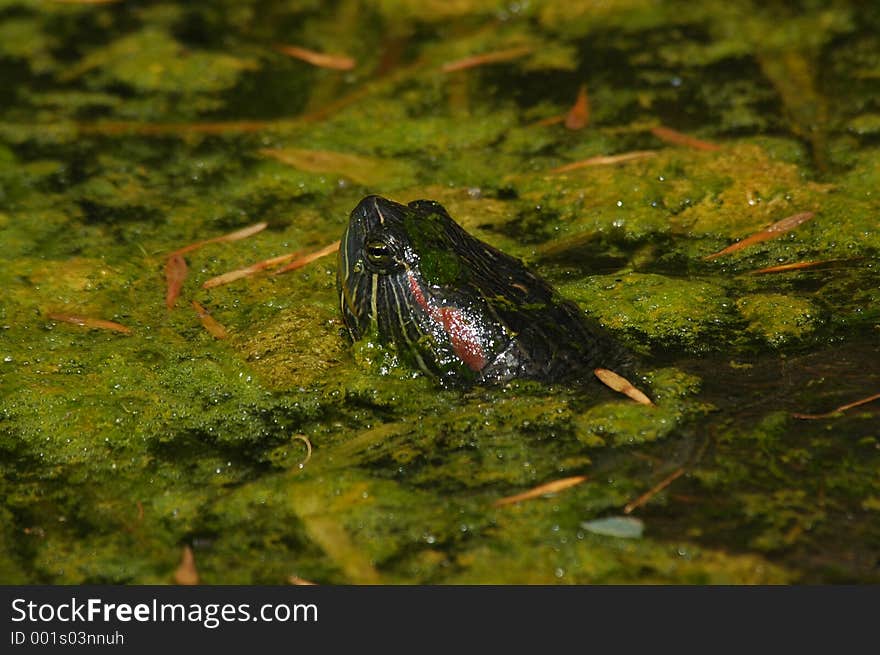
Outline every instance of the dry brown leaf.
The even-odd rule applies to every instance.
[[[267,268],[281,264],[300,255],[302,251],[298,251],[263,260],[247,267],[228,272],[214,277],[206,281],[202,285],[202,289],[208,289],[227,284],[236,280],[251,276]]]
[[[288,578],[288,583],[292,585],[301,586],[305,586],[316,585],[317,583],[310,581],[295,575],[290,575]]]
[[[180,562],[174,573],[174,579],[177,585],[195,585],[199,584],[199,577],[195,562],[194,554],[190,546],[185,545],[182,550]]]
[[[336,252],[340,246],[340,241],[336,241],[318,250],[303,256],[275,271],[274,274],[280,274],[300,268],[317,259]]]
[[[231,242],[246,238],[258,233],[265,229],[269,224],[265,222],[260,222],[227,234],[190,244],[173,252],[172,255],[182,255],[212,243]]]
[[[635,500],[626,505],[623,510],[624,514],[629,514],[649,501],[655,495],[667,487],[679,477],[685,473],[685,468],[679,468],[650,489]]]
[[[498,507],[516,503],[550,494],[553,494],[582,483],[587,480],[587,476],[580,475],[564,478],[556,480],[543,484],[521,493],[499,499],[493,502],[493,506]]]
[[[695,138],[667,127],[661,126],[651,128],[652,134],[661,140],[670,144],[683,146],[698,150],[709,151],[716,151],[721,149],[720,145]]]
[[[50,313],[46,315],[49,319],[73,324],[88,328],[103,329],[111,330],[125,334],[129,334],[133,331],[129,328],[116,322],[100,319],[57,313]]]
[[[442,66],[441,70],[446,73],[472,68],[488,64],[507,62],[525,55],[532,51],[532,46],[523,46],[477,55],[446,63]]]
[[[880,399],[880,393],[870,396],[841,406],[826,413],[818,414],[792,413],[792,416],[799,419],[806,419],[811,420],[828,418],[852,408]]]
[[[166,289],[166,306],[169,310],[174,307],[188,273],[188,266],[183,256],[177,253],[173,253],[167,258],[165,267]]]
[[[197,314],[204,328],[213,336],[218,339],[226,339],[228,336],[228,332],[225,327],[214,319],[201,304],[194,300],[191,303]]]
[[[339,70],[350,70],[354,68],[356,63],[353,58],[343,55],[336,55],[323,53],[292,45],[285,45],[281,44],[276,46],[276,50],[284,54],[298,59],[304,61],[317,67]]]
[[[750,274],[756,275],[761,274],[776,273],[809,268],[829,263],[834,260],[817,260],[813,261],[809,261],[792,263],[767,267],[750,271]]]
[[[582,168],[594,166],[616,164],[656,156],[656,151],[633,151],[629,152],[608,156],[598,156],[574,162],[552,169],[549,173],[561,173]]]
[[[727,247],[715,253],[703,257],[704,260],[710,260],[737,251],[754,244],[769,240],[774,239],[806,222],[815,216],[815,212],[803,212],[785,218],[773,224],[765,229]]]
[[[567,114],[565,118],[565,127],[571,130],[578,130],[584,128],[589,123],[590,113],[590,107],[586,84],[582,84],[579,89],[576,101]]]
[[[640,404],[653,406],[654,404],[645,394],[630,383],[627,379],[608,369],[600,368],[595,368],[594,373],[601,382],[610,388],[629,397]]]

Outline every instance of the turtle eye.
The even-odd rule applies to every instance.
[[[365,251],[368,262],[375,267],[381,269],[389,269],[393,267],[394,261],[392,250],[388,244],[382,241],[374,240],[366,243],[365,247]]]

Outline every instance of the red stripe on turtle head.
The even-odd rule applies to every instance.
[[[477,329],[470,325],[460,309],[453,307],[436,307],[428,303],[422,290],[412,272],[407,270],[408,282],[416,303],[426,311],[432,320],[439,322],[449,338],[454,352],[472,371],[479,372],[484,368],[487,362],[479,337]]]

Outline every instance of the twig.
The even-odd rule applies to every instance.
[[[684,467],[678,469],[633,501],[627,504],[623,510],[624,514],[629,514],[649,501],[655,495],[667,487],[679,477],[685,473]]]
[[[861,405],[880,399],[880,393],[878,393],[873,395],[841,406],[826,413],[818,414],[792,413],[792,417],[800,419],[822,419],[831,417],[836,414]]]

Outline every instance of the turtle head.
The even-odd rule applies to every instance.
[[[343,317],[353,339],[358,339],[369,331],[371,322],[379,326],[383,319],[381,307],[392,307],[397,311],[410,311],[412,304],[406,300],[411,292],[409,278],[415,278],[422,288],[450,288],[462,279],[462,262],[456,251],[456,239],[462,231],[440,204],[433,201],[418,200],[405,205],[374,195],[364,198],[353,210],[341,241],[337,271],[337,283]]]

